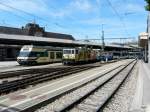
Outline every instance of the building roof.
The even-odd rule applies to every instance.
[[[0,34],[4,34],[17,35],[21,35],[28,36],[26,35],[31,36],[35,36],[40,37],[38,36],[42,37],[40,36],[50,38],[64,39],[71,40],[75,40],[73,36],[72,35],[59,33],[49,32],[44,31],[43,32],[44,28],[42,30],[42,27],[38,27],[40,28],[36,27],[36,28],[32,27],[31,29],[31,27],[19,28],[8,27],[4,26],[0,26]]]

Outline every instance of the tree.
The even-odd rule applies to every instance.
[[[147,4],[145,7],[146,10],[149,11],[150,11],[150,0],[144,0],[148,3]]]

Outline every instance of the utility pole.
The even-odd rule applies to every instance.
[[[147,26],[148,40],[148,51],[147,49],[148,53],[146,52],[148,55],[146,58],[147,58],[146,62],[147,60],[150,66],[150,0],[145,0],[147,3],[146,7],[145,5],[145,10],[149,11],[148,12]]]
[[[102,37],[101,35],[102,43],[102,50],[103,52],[105,47],[104,38],[104,34],[103,25],[105,24],[102,24]]]
[[[150,12],[148,12],[147,26],[148,40],[148,44],[147,42],[148,48],[146,45],[145,50],[145,54],[146,62],[150,63]],[[147,49],[146,50],[146,48],[147,48]]]

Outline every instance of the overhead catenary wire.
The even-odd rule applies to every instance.
[[[34,18],[35,21],[35,17],[36,18],[43,21],[44,23],[45,21],[47,25],[48,23],[49,25],[50,21],[46,19],[33,14],[25,11],[21,9],[16,8],[7,4],[0,2],[0,5],[4,6],[9,8],[20,12],[25,14]],[[54,25],[61,28],[63,28],[61,27],[65,28],[57,22],[53,22],[55,23],[51,23]],[[20,18],[24,19],[25,21],[25,18],[22,18],[22,17],[15,14],[13,14],[19,17]],[[8,11],[7,10],[7,12],[8,12]]]
[[[21,12],[34,18],[37,18],[42,20],[46,22],[49,22],[43,18],[33,14],[25,11],[21,9],[16,8],[7,4],[0,2],[0,5],[4,6],[17,11]]]
[[[25,21],[30,21],[24,17],[21,16],[17,14],[10,12],[12,11],[1,9],[0,7],[0,10],[6,12],[19,18]]]
[[[10,5],[6,4],[2,2],[0,2],[0,5],[4,6],[9,8],[20,12],[25,14],[34,18],[35,21],[35,17],[36,18],[45,22],[46,22],[46,25],[50,23],[50,21],[46,19],[33,14],[29,12],[27,12],[21,9],[16,8]],[[59,23],[58,24],[58,20],[57,22],[53,22],[52,24],[60,28],[66,29],[69,30],[70,33],[70,28],[68,28],[65,26]],[[22,18],[23,20],[27,20],[21,16],[18,15],[11,11],[10,12],[11,12],[17,17]],[[86,35],[80,32],[76,32],[76,33],[80,34],[79,33],[84,35]],[[74,19],[69,17],[69,19],[73,20],[74,21],[76,20]],[[56,10],[56,8],[51,6],[50,7]],[[8,12],[10,11],[6,11]],[[43,0],[43,2],[44,2],[44,1]],[[74,32],[75,32],[75,31],[74,30]]]
[[[33,14],[25,11],[21,9],[16,8],[7,4],[0,2],[0,5],[4,6],[8,8],[12,9],[25,14],[31,17],[33,17],[33,18],[35,22],[35,18],[40,20],[46,23],[46,28],[47,26],[50,22],[50,21],[46,19]],[[51,25],[52,24],[60,28],[67,29],[66,27],[67,26],[64,26],[57,22],[53,22],[53,24],[51,21]],[[24,20],[26,19],[21,17],[22,16],[16,15],[13,11],[12,13],[20,18],[22,18]],[[70,30],[68,33],[68,31],[65,32],[70,34]],[[69,28],[68,29],[71,30]],[[8,12],[8,11],[7,10],[7,12]]]
[[[127,34],[129,37],[129,34],[127,30],[126,26],[123,19],[119,14],[116,9],[112,4],[110,1],[111,0],[107,0],[107,1],[109,5],[112,9],[116,15],[119,19],[122,24],[123,28],[124,28],[125,34]]]

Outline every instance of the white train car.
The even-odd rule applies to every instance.
[[[21,49],[19,54],[17,58],[17,62],[21,65],[29,65],[44,64],[48,63],[61,62],[62,60],[62,49],[60,48],[55,47],[51,47],[47,46],[47,47],[40,46],[28,45],[24,45]]]

